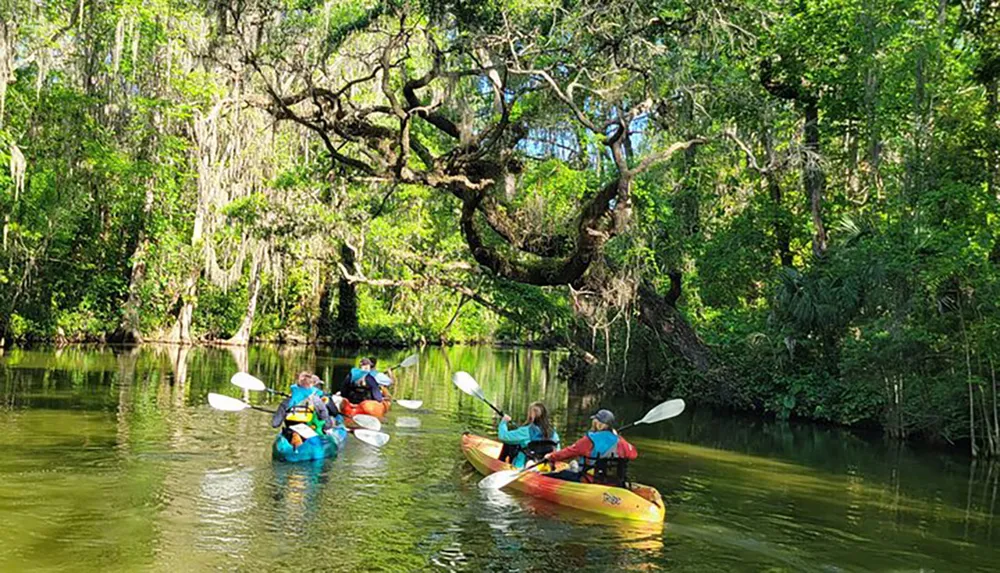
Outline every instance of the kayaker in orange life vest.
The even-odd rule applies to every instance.
[[[612,411],[601,409],[591,417],[591,431],[571,446],[545,455],[545,459],[553,463],[577,458],[580,468],[545,474],[546,476],[569,481],[576,481],[586,483],[597,483],[624,487],[626,482],[625,472],[628,460],[635,459],[638,454],[635,448],[613,430],[615,418]]]

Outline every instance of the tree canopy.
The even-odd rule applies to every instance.
[[[608,2],[299,0],[86,0],[33,2],[4,0],[0,22],[0,162],[10,166],[1,176],[0,331],[5,342],[97,340],[368,342],[505,341],[567,347],[580,359],[578,373],[627,392],[686,395],[711,404],[851,424],[878,424],[897,437],[915,435],[970,444],[973,453],[1000,453],[995,377],[1000,213],[1000,5],[994,0],[735,0],[613,0]]]

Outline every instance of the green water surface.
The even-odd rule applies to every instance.
[[[225,349],[146,347],[138,349],[7,350],[0,358],[0,571],[183,571],[216,569],[250,571],[661,571],[1000,571],[994,518],[1000,468],[954,456],[923,452],[829,428],[758,421],[692,409],[682,417],[629,433],[641,454],[632,467],[635,480],[658,487],[667,505],[667,524],[654,528],[634,527],[504,492],[485,493],[475,488],[479,477],[458,451],[461,431],[491,432],[495,419],[490,409],[453,388],[450,373],[463,369],[473,374],[496,403],[520,419],[529,401],[543,399],[553,410],[558,429],[565,439],[576,439],[595,408],[608,406],[623,420],[639,417],[648,405],[571,391],[555,377],[560,355],[534,351],[460,347],[423,350],[420,365],[400,374],[395,395],[425,401],[418,413],[395,407],[384,423],[392,441],[380,451],[352,439],[338,458],[320,464],[288,465],[271,462],[269,416],[251,411],[232,414],[213,411],[205,404],[208,391],[241,395],[227,380],[240,368],[285,387],[299,369],[313,370],[326,380],[340,380],[357,357],[325,350],[280,348]],[[382,364],[400,360],[405,351],[379,351]],[[251,396],[254,403],[267,403],[266,396]]]

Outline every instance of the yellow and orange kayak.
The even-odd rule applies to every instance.
[[[661,496],[654,487],[632,483],[629,489],[595,484],[577,483],[548,477],[539,472],[528,472],[508,486],[523,493],[555,503],[615,518],[654,523],[662,523],[665,517],[665,510]],[[466,433],[462,438],[461,447],[464,455],[481,474],[488,475],[497,471],[516,469],[498,459],[502,446],[501,442]]]

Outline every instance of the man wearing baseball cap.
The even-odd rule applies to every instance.
[[[608,485],[624,485],[625,481],[624,468],[626,461],[637,458],[637,450],[613,430],[615,419],[614,414],[606,409],[602,409],[591,416],[591,431],[571,446],[546,455],[546,459],[552,462],[556,462],[579,458],[580,471],[568,470],[546,474],[550,477],[572,481],[578,481],[588,483],[602,483]],[[612,464],[618,465],[619,470],[615,476],[610,475],[609,469]]]

